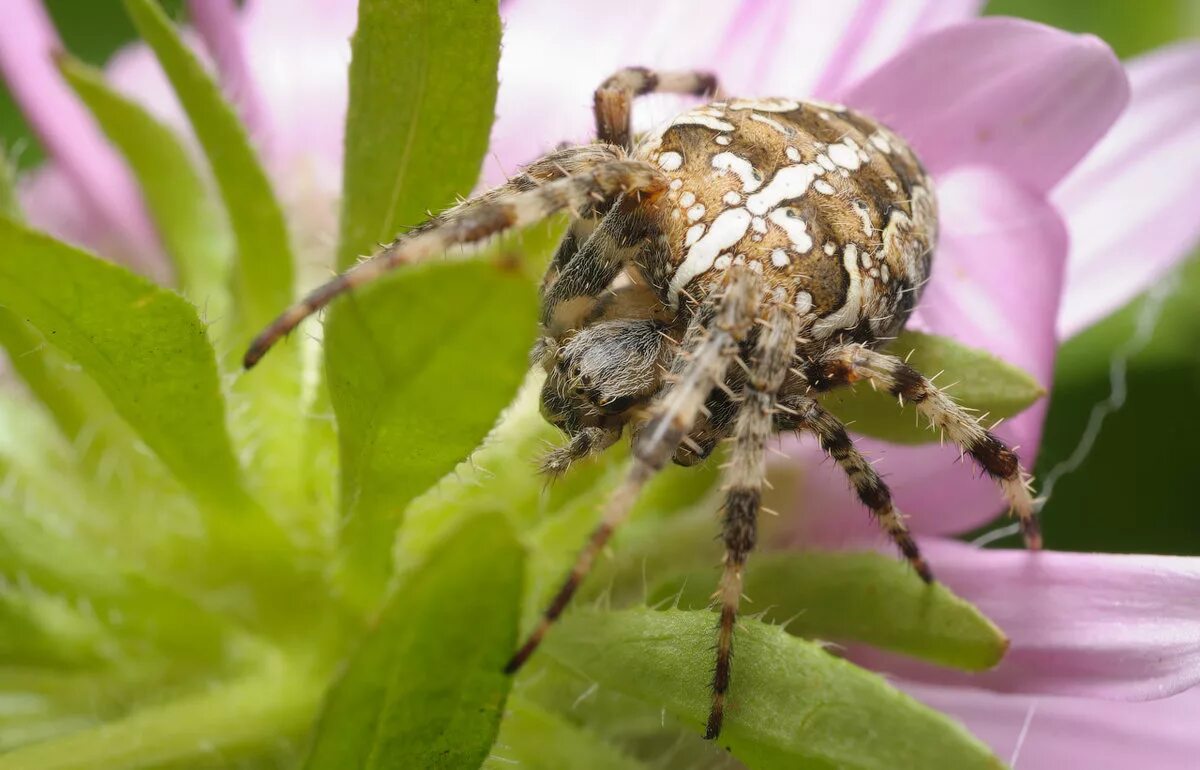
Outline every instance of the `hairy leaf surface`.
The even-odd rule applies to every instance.
[[[488,754],[496,737],[512,678],[501,671],[516,642],[517,620],[523,580],[523,550],[501,516],[482,514],[449,538],[423,567],[410,573],[387,603],[374,630],[364,638],[342,678],[330,692],[306,770],[410,768],[445,769],[476,768]]]
[[[885,770],[942,767],[997,770],[1004,765],[958,724],[889,686],[883,679],[834,656],[815,643],[789,636],[780,628],[743,617],[735,639],[735,660],[725,727],[719,741],[752,770],[819,768],[823,770]],[[715,615],[711,612],[631,610],[615,612],[576,609],[548,636],[544,651],[568,667],[600,684],[660,706],[701,732],[709,709]]]
[[[219,388],[213,350],[194,308],[181,297],[115,265],[5,219],[0,219],[0,303],[38,330],[52,344],[72,357],[107,395],[115,409],[195,496],[230,513],[245,512],[251,507],[225,426],[224,402]]]
[[[528,368],[526,356],[533,335],[537,299],[535,289],[525,276],[482,261],[418,266],[361,290],[328,315],[326,371],[332,403],[338,418],[341,465],[340,491],[343,526],[339,573],[343,591],[365,609],[377,601],[391,573],[393,542],[405,506],[468,456],[486,435],[504,406],[511,400]]]
[[[477,179],[494,114],[501,25],[495,0],[394,2],[386,0],[361,0],[357,28],[352,44],[349,103],[347,114],[339,266],[345,268],[398,233],[427,219],[427,211],[438,211],[469,192]]]
[[[887,555],[868,552],[850,553],[811,551],[762,554],[752,559],[746,574],[745,594],[753,603],[744,606],[749,612],[764,611],[763,620],[783,623],[789,633],[806,638],[861,642],[966,670],[984,670],[997,664],[1009,645],[1004,634],[972,605],[941,584],[925,585],[906,563]],[[678,596],[681,609],[702,609],[709,606],[714,583],[712,569],[692,573],[667,582],[652,593],[651,603]]]

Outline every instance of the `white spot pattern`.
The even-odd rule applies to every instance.
[[[773,178],[763,190],[750,196],[747,201],[747,208],[755,215],[763,215],[783,201],[801,196],[808,188],[814,179],[822,173],[822,169],[814,164],[805,164],[784,167],[778,170]]]
[[[673,151],[668,151],[660,154],[658,158],[658,163],[660,167],[667,171],[671,171],[678,170],[682,165],[683,158],[680,153]]]
[[[843,252],[843,264],[849,279],[844,303],[835,311],[817,321],[813,326],[814,336],[819,339],[827,336],[837,330],[849,328],[857,322],[862,308],[863,297],[862,276],[857,264],[858,256],[857,246],[852,243],[846,245]]]
[[[692,279],[710,269],[719,253],[735,244],[745,236],[750,224],[751,215],[745,208],[736,208],[723,211],[712,223],[708,231],[691,245],[684,259],[673,276],[669,288],[669,297],[672,307],[677,306],[679,293]]]
[[[802,315],[810,311],[813,305],[813,299],[811,294],[806,291],[800,291],[796,293],[795,302],[795,306],[797,311]]]
[[[782,98],[761,98],[757,99],[735,99],[729,102],[729,109],[734,110],[755,110],[765,112],[789,112],[797,109],[801,106],[798,101]]]
[[[731,171],[741,179],[743,192],[752,192],[758,189],[762,183],[761,176],[749,161],[731,152],[723,152],[712,157],[711,166],[718,171]]]
[[[856,170],[861,167],[862,163],[857,146],[854,143],[852,139],[846,138],[843,142],[832,144],[828,147],[828,155],[830,160],[835,164],[849,170]]]
[[[715,130],[725,132],[733,131],[734,127],[731,123],[708,114],[689,113],[685,113],[673,120],[671,125],[700,125]]]
[[[772,118],[755,113],[751,113],[750,118],[756,121],[767,125],[785,136],[791,136],[792,132],[776,120]]]
[[[807,232],[807,224],[802,218],[793,215],[792,210],[784,208],[777,208],[768,215],[769,220],[784,230],[795,249],[799,253],[805,253],[812,249],[813,243],[811,236]]]
[[[834,181],[839,177],[848,179],[876,156],[880,164],[890,165],[879,153],[908,155],[903,141],[882,128],[859,135],[853,128],[829,145],[804,138],[783,115],[770,115],[800,108],[800,102],[783,99],[730,100],[728,109],[745,111],[740,116],[726,111],[724,104],[698,108],[676,118],[670,125],[697,125],[718,132],[709,136],[717,147],[708,152],[713,173],[709,181],[696,177],[692,191],[684,192],[682,180],[671,181],[672,216],[694,224],[685,231],[683,257],[669,283],[669,302],[677,307],[681,292],[696,278],[711,269],[724,270],[735,264],[760,272],[769,264],[784,272],[815,245],[807,222],[792,205],[811,189],[824,196],[858,192],[856,185]],[[868,250],[878,237],[867,201],[849,200],[836,204],[850,207],[861,221],[867,247],[851,242],[842,247],[841,266],[849,282],[842,304],[816,323],[811,331],[817,339],[866,321],[885,329],[888,307],[885,303],[892,271],[883,258],[889,236],[902,239],[889,222],[883,231],[885,242],[880,254]],[[784,165],[768,159],[764,167],[776,169],[769,178],[744,155],[727,147],[739,145],[738,124],[786,158]],[[838,253],[840,239],[859,237],[846,232],[843,213],[835,224],[836,239],[819,245],[831,259]],[[813,295],[788,281],[798,313],[813,312]],[[685,160],[679,152],[664,152],[652,157],[667,171],[681,170]],[[772,225],[787,239],[782,247],[755,245],[771,237]],[[901,274],[924,270],[904,258]],[[895,179],[883,180],[893,195],[901,190]],[[827,111],[844,112],[842,105],[823,105]],[[831,204],[826,200],[816,204],[821,213]],[[822,109],[822,118],[838,119]],[[915,184],[914,197],[925,191]],[[788,137],[782,142],[770,134]],[[901,248],[912,250],[907,240]],[[736,253],[739,245],[748,253]],[[787,142],[800,142],[799,149]],[[704,217],[716,217],[704,224]]]
[[[864,201],[860,200],[855,200],[852,205],[859,216],[863,226],[863,230],[866,236],[870,237],[874,231],[870,216],[870,212],[868,207]]]

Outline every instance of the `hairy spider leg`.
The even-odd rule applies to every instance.
[[[661,173],[646,162],[626,159],[620,149],[592,147],[554,152],[502,186],[460,204],[400,238],[372,257],[330,280],[285,311],[253,340],[242,361],[247,369],[255,365],[272,346],[307,317],[319,311],[341,294],[370,282],[400,266],[422,261],[443,253],[454,245],[478,245],[501,233],[532,224],[563,210],[585,214],[599,202],[610,201],[620,194],[658,194],[666,186]]]
[[[632,150],[632,135],[631,122],[633,101],[638,96],[654,93],[673,93],[698,96],[713,96],[719,91],[716,76],[707,72],[692,71],[674,72],[659,72],[643,67],[630,67],[618,71],[604,81],[594,94],[593,110],[596,124],[597,136],[600,141]]]
[[[633,458],[623,481],[605,503],[600,522],[579,554],[573,567],[537,625],[507,664],[505,671],[515,673],[534,652],[550,627],[562,613],[617,527],[624,521],[645,484],[663,467],[694,424],[708,394],[724,376],[753,323],[758,305],[761,279],[752,271],[739,267],[728,272],[723,287],[709,295],[689,324],[680,353],[675,360],[665,389],[652,405],[647,422],[634,439]]]
[[[581,242],[569,254],[563,250],[569,245],[564,242],[543,279],[541,325],[552,336],[583,325],[589,312],[595,308],[601,296],[608,291],[623,269],[633,264],[654,275],[665,275],[671,268],[668,251],[657,223],[658,212],[648,208],[633,196],[621,195]],[[572,307],[563,307],[574,300],[585,300]],[[568,234],[573,242],[577,236]]]
[[[576,232],[569,232],[543,278],[541,327],[543,336],[535,344],[531,359],[555,371],[547,378],[542,395],[544,404],[562,403],[564,412],[585,393],[599,414],[616,415],[647,400],[661,385],[661,376],[677,343],[671,342],[662,320],[624,316],[645,314],[648,295],[664,297],[673,267],[669,245],[659,222],[660,211],[630,196],[620,195],[596,225],[577,219],[572,229],[587,234],[580,245]],[[563,427],[571,438],[567,444],[550,452],[543,461],[542,472],[558,476],[576,461],[604,450],[620,437],[623,421],[613,420],[600,427]],[[625,270],[628,279],[644,285],[644,291],[631,297],[613,288]],[[553,341],[568,338],[564,346]],[[613,316],[622,320],[601,320]]]
[[[837,463],[847,475],[858,498],[869,510],[872,517],[893,542],[916,572],[927,583],[932,583],[934,578],[909,531],[902,515],[895,507],[889,489],[873,466],[855,446],[844,425],[839,419],[820,406],[816,400],[803,394],[781,396],[775,419],[775,426],[778,431],[808,432],[815,436],[823,451]]]
[[[906,403],[910,403],[977,463],[982,470],[997,481],[1011,509],[1018,518],[1027,548],[1035,550],[1042,548],[1042,539],[1033,499],[1029,488],[1030,478],[1020,465],[1017,454],[922,374],[896,356],[878,352],[856,343],[826,350],[803,370],[817,389],[869,379]]]
[[[643,67],[630,67],[619,70],[604,81],[594,92],[594,115],[598,142],[632,151],[631,115],[633,102],[637,96],[655,93],[674,93],[698,96],[714,96],[719,88],[715,74],[700,71],[659,72]],[[611,264],[617,261],[603,242],[588,245],[600,222],[598,216],[578,218],[572,223],[551,262],[543,287],[561,286],[544,308],[543,319],[553,316],[553,306],[570,296],[597,295],[609,286],[595,267],[588,267],[586,273],[565,282],[560,280],[560,274],[582,250],[590,248],[593,253],[581,266],[596,262]],[[621,198],[607,211],[597,208],[596,215],[615,213],[620,221],[620,227],[609,227],[604,234],[605,240],[620,239],[625,250],[636,245],[634,241],[647,233],[645,218],[636,206]],[[664,244],[655,244],[653,258],[640,260],[657,273],[662,272],[661,280],[668,280],[669,251]],[[662,241],[662,233],[656,233],[656,239]],[[570,152],[569,146],[560,151]]]
[[[757,522],[766,475],[766,449],[773,432],[777,395],[785,380],[794,354],[798,325],[798,317],[793,303],[772,302],[766,307],[741,393],[741,404],[733,427],[731,456],[727,465],[722,538],[726,549],[722,576],[717,594],[720,606],[715,665],[712,681],[712,701],[705,737],[714,740],[721,731],[731,671],[734,629],[743,588],[743,572],[757,539]]]
[[[582,428],[572,436],[566,444],[548,451],[543,457],[540,464],[540,472],[549,477],[554,478],[563,474],[572,464],[593,454],[599,454],[615,443],[620,437],[620,429],[590,426]]]

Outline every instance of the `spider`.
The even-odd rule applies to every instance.
[[[605,80],[593,97],[598,140],[549,152],[506,183],[434,217],[321,287],[286,311],[254,340],[243,361],[249,369],[279,339],[340,295],[396,269],[568,211],[572,221],[543,279],[539,336],[531,358],[546,371],[541,411],[568,439],[545,459],[544,471],[559,475],[575,461],[607,449],[628,429],[633,449],[626,475],[603,506],[601,519],[557,594],[505,670],[520,669],[564,609],[644,486],[669,460],[689,466],[706,458],[721,440],[731,441],[722,518],[724,548],[711,709],[704,736],[713,740],[721,732],[731,674],[733,639],[746,562],[756,543],[756,525],[765,479],[765,451],[772,436],[783,431],[808,432],[846,473],[858,497],[924,582],[934,580],[880,476],[857,449],[843,425],[812,396],[864,379],[915,407],[998,482],[1031,548],[1041,547],[1029,482],[1015,454],[918,371],[878,348],[902,330],[929,276],[938,226],[931,181],[907,144],[879,122],[841,106],[783,98],[739,99],[722,96],[712,75],[699,72],[658,72],[634,66]],[[676,117],[659,130],[635,137],[630,128],[634,98],[658,91],[713,99]]]

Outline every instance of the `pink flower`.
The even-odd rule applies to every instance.
[[[687,3],[638,4],[639,34],[631,34],[620,7],[568,8],[551,0],[513,0],[506,5],[508,26],[490,180],[562,139],[585,140],[590,129],[589,85],[621,65],[716,69],[727,91],[741,95],[811,95],[848,104],[887,122],[910,140],[938,181],[943,232],[933,277],[914,321],[917,326],[990,351],[1030,372],[1049,389],[1057,344],[1132,298],[1184,256],[1200,237],[1200,206],[1181,191],[1200,180],[1199,131],[1191,118],[1200,103],[1200,46],[1184,45],[1136,60],[1127,74],[1103,42],[1008,18],[971,21],[979,2],[754,3],[698,15]],[[938,686],[901,683],[920,697],[962,718],[1001,753],[1012,753],[1017,735],[1008,726],[1036,700],[1043,716],[1028,729],[1020,767],[1048,767],[1097,731],[1080,720],[1090,707],[1061,695],[1145,699],[1183,693],[1200,681],[1200,559],[983,551],[952,542],[923,538],[931,562],[942,579],[999,623],[1012,639],[1012,650],[998,669],[982,676],[954,675],[870,650],[854,651],[861,662]],[[959,465],[954,447],[899,447],[862,439],[893,479],[898,500],[921,535],[962,532],[990,520],[1003,505],[993,484]],[[795,448],[804,468],[797,540],[809,546],[874,545],[877,537],[841,472],[812,445]],[[1114,704],[1094,707],[1112,733],[1082,765],[1123,767],[1171,729],[1139,730],[1138,718],[1148,707]],[[1047,407],[1044,400],[998,430],[1033,463]],[[1155,767],[1186,767],[1200,748],[1193,735],[1177,728],[1158,753]],[[1189,692],[1156,705],[1155,716],[1178,719],[1196,700]],[[678,101],[662,97],[641,107],[643,125],[671,116]],[[1166,162],[1179,170],[1168,191],[1143,180]],[[993,695],[978,688],[1058,695],[1035,698]],[[580,38],[590,41],[587,57],[573,54]]]
[[[984,349],[1026,369],[1049,389],[1057,344],[1138,294],[1180,260],[1200,237],[1200,198],[1191,193],[1200,179],[1200,45],[1183,44],[1134,60],[1125,71],[1101,41],[1011,19],[974,20],[980,0],[899,1],[755,0],[706,6],[680,0],[571,4],[555,0],[507,0],[498,115],[484,177],[491,183],[561,141],[585,141],[591,133],[591,91],[608,73],[625,64],[715,70],[732,94],[810,96],[844,102],[883,120],[909,138],[937,179],[944,227],[934,275],[914,324]],[[997,670],[978,676],[955,675],[867,650],[853,651],[861,661],[906,677],[902,687],[961,718],[1003,756],[1019,745],[1022,770],[1071,760],[1084,767],[1190,767],[1200,747],[1194,732],[1175,727],[1196,706],[1200,668],[1200,559],[983,551],[933,537],[965,531],[991,519],[1002,504],[992,484],[959,465],[956,450],[935,446],[899,447],[861,438],[860,446],[878,456],[941,578],[988,613],[1012,638],[1012,651]],[[334,231],[348,43],[354,20],[352,0],[249,0],[239,16],[229,0],[192,0],[198,33],[240,109],[289,208],[302,211],[315,254]],[[26,184],[25,203],[35,224],[153,269],[154,240],[127,174],[53,72],[49,53],[58,43],[35,0],[15,0],[0,34],[0,67],[54,161]],[[874,534],[838,471],[807,444],[794,449],[805,472],[795,539],[811,547],[874,544]],[[113,81],[183,130],[187,126],[146,49],[133,45],[109,66]],[[1044,401],[999,428],[1031,465],[1041,437]],[[637,107],[636,121],[646,127],[677,110],[679,99],[654,96]],[[1164,700],[1151,704],[1086,702],[1063,696]]]
[[[341,172],[342,133],[347,92],[346,74],[357,5],[353,0],[308,0],[299,4],[274,0],[248,0],[239,13],[232,0],[190,0],[188,7],[196,28],[189,40],[211,59],[222,85],[237,106],[289,216],[294,238],[303,261],[327,266],[336,235]],[[6,23],[0,26],[0,69],[51,161],[21,181],[21,199],[31,224],[161,277],[166,272],[161,252],[127,169],[55,70],[51,54],[62,47],[39,0],[13,0]],[[190,139],[191,128],[154,56],[144,44],[134,44],[117,53],[106,68],[110,83]]]

